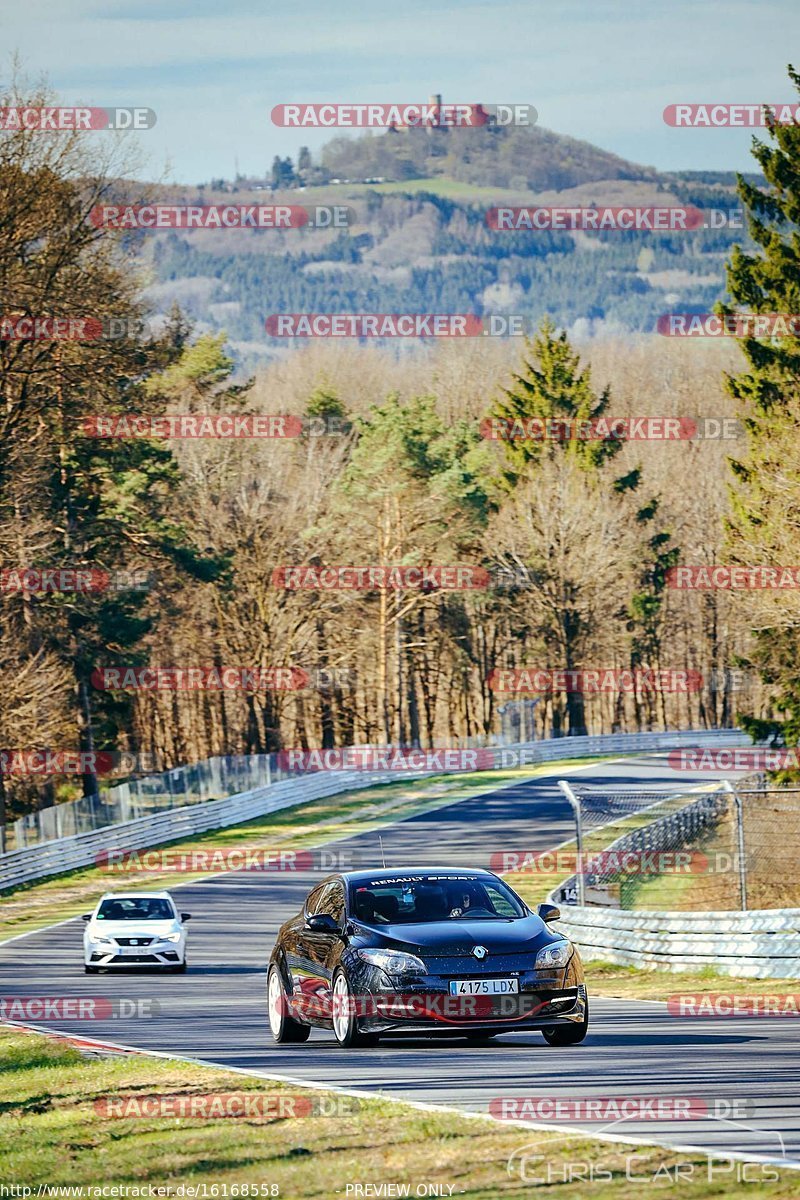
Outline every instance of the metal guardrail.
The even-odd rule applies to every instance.
[[[796,979],[800,974],[800,909],[785,909],[706,913],[678,911],[629,911],[596,907],[565,906],[561,908],[562,918],[554,927],[577,944],[584,959],[644,967],[659,967],[675,972],[713,967],[718,973],[754,978]]]
[[[138,850],[244,821],[318,798],[404,778],[411,780],[438,772],[407,772],[321,771],[266,784],[225,798],[198,802],[61,838],[0,855],[0,891],[94,863],[102,850]],[[742,744],[743,735],[735,730],[602,735],[554,739],[491,749],[493,768],[500,769],[520,765],[607,754],[665,750],[687,747],[717,747]]]
[[[13,852],[0,856],[0,892],[31,881],[94,864],[101,853],[114,850],[135,851],[248,821],[256,817],[299,805],[319,798],[398,779],[395,773],[335,772],[319,772],[255,789],[218,800],[186,806]]]
[[[281,754],[220,755],[183,767],[178,767],[106,788],[95,796],[83,796],[31,812],[7,824],[4,832],[0,826],[0,853],[7,853],[97,829],[178,808],[188,804],[199,804],[297,778],[297,772],[286,767]],[[547,762],[547,745],[561,745],[565,738],[525,744],[533,748],[530,762]],[[632,745],[632,739],[640,737],[653,738],[664,734],[610,734],[601,741],[611,746],[617,737],[625,738]],[[464,750],[481,749],[474,738],[457,743]],[[569,738],[570,743],[585,743],[586,738]]]

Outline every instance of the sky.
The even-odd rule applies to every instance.
[[[331,131],[293,131],[271,125],[272,106],[292,102],[421,102],[436,92],[452,103],[527,103],[536,106],[540,124],[658,169],[750,170],[752,131],[744,129],[675,129],[663,123],[663,108],[670,103],[762,103],[797,99],[785,72],[795,44],[800,66],[800,4],[795,0],[491,0],[402,0],[298,0],[289,6],[263,0],[28,0],[22,4],[0,0],[0,85],[10,78],[10,55],[16,50],[29,77],[46,77],[64,104],[149,107],[158,113],[155,128],[134,135],[145,160],[138,175],[191,184],[241,173],[263,176],[276,154],[295,156],[301,143],[315,151],[332,136]]]

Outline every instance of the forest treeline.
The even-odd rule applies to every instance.
[[[285,341],[266,338],[265,321],[270,314],[284,312],[397,312],[524,313],[534,323],[549,315],[563,328],[607,333],[654,332],[659,316],[670,311],[708,311],[724,294],[724,261],[735,242],[748,239],[734,192],[720,187],[676,185],[665,191],[648,184],[635,201],[645,205],[694,204],[738,223],[674,233],[612,232],[575,236],[564,232],[537,231],[497,232],[486,227],[487,204],[426,194],[407,196],[373,192],[366,197],[346,198],[354,221],[348,230],[295,231],[290,235],[268,231],[139,233],[130,242],[153,275],[149,293],[154,304],[169,308],[168,298],[177,299],[185,313],[209,332],[226,331],[234,359],[255,367],[285,347]],[[626,194],[621,183],[611,200],[604,199],[603,189],[578,201],[570,192],[555,203],[621,203]],[[192,192],[190,201],[208,203],[211,194]],[[296,204],[303,196],[284,193]]]
[[[582,354],[547,320],[532,340],[470,339],[398,352],[320,343],[276,361],[250,382],[238,382],[222,336],[196,335],[178,310],[155,336],[141,336],[142,280],[117,234],[86,221],[90,209],[109,195],[121,166],[75,134],[45,139],[22,131],[0,141],[0,290],[4,315],[115,318],[126,336],[82,340],[0,339],[0,554],[6,581],[25,568],[93,571],[108,583],[89,591],[2,586],[0,746],[146,751],[168,766],[217,754],[382,742],[427,746],[491,738],[500,731],[501,707],[534,697],[537,735],[731,724],[741,714],[778,739],[793,731],[797,594],[672,588],[676,565],[800,562],[797,547],[796,357],[793,344],[641,338],[596,341]],[[779,231],[797,215],[781,184],[797,151],[795,130],[778,130],[758,159],[772,192],[740,184],[757,250],[734,253],[728,272],[732,303],[762,312],[793,311],[796,245]],[[97,419],[156,418],[168,415],[293,415],[288,438],[96,437]],[[286,587],[281,569],[342,567],[472,568],[483,586]],[[698,421],[701,435],[676,439],[486,437],[486,429],[557,420],[581,424],[627,417],[680,417]],[[295,669],[300,687],[113,689],[102,672],[158,668],[206,671]],[[529,667],[552,672],[613,671],[675,682],[591,693],[556,686],[537,694],[495,690],[498,670]],[[3,790],[9,815],[80,786],[91,793],[98,781],[89,768],[80,780],[5,777]]]

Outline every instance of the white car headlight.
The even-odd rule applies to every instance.
[[[114,945],[113,939],[95,934],[90,934],[90,941],[96,945]]]
[[[566,966],[572,953],[572,944],[566,940],[549,944],[539,951],[535,961],[535,969],[543,969],[562,968]]]
[[[181,936],[181,932],[176,932],[160,936],[162,937],[158,940],[171,942],[175,943],[180,941]]]
[[[364,961],[376,966],[391,976],[415,975],[426,974],[427,970],[425,963],[419,958],[409,953],[385,949],[362,949],[357,951],[358,956]]]

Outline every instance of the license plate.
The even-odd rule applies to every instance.
[[[118,948],[123,956],[136,956],[149,953],[149,949],[147,947],[137,946],[126,946]]]
[[[451,980],[449,984],[449,994],[454,995],[472,996],[493,995],[505,995],[519,992],[519,979],[508,977],[510,978],[489,979]]]

